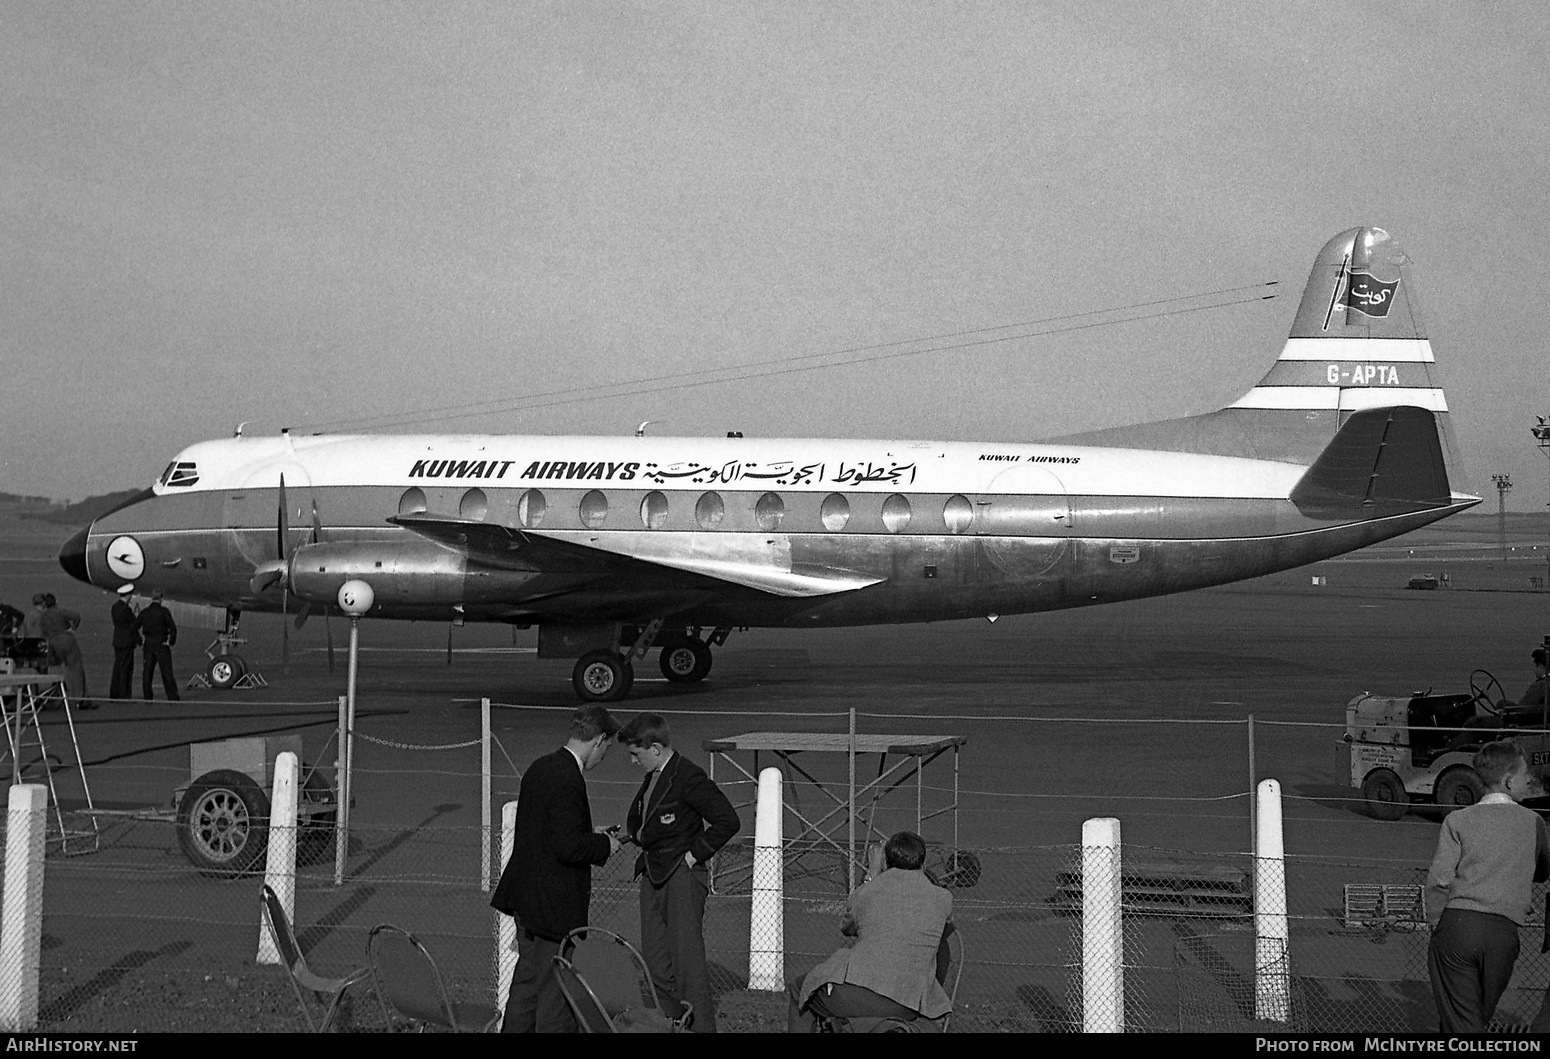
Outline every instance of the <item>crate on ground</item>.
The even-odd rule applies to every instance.
[[[1126,914],[1238,920],[1253,916],[1252,878],[1249,870],[1228,865],[1191,865],[1174,862],[1126,863],[1121,872],[1122,908]],[[1078,869],[1057,872],[1051,906],[1060,911],[1081,912],[1083,888],[1082,872]]]
[[[1372,926],[1384,926],[1390,929],[1419,930],[1426,925],[1423,886],[1411,884],[1377,884],[1349,883],[1344,885],[1343,922],[1345,927],[1354,929]]]

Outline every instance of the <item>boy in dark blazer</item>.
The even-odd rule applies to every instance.
[[[592,866],[604,864],[621,843],[604,829],[594,828],[583,773],[602,762],[620,725],[603,706],[589,705],[576,709],[565,746],[534,761],[523,776],[519,792],[513,848],[491,902],[494,909],[517,918],[519,955],[505,1009],[502,1032],[575,1032],[576,1025],[553,972],[553,962],[567,933],[587,924]]]
[[[647,774],[628,811],[625,831],[641,850],[634,869],[640,881],[641,938],[644,958],[666,1005],[668,1016],[679,1017],[684,1001],[693,1007],[693,1031],[716,1032],[716,1016],[704,948],[703,913],[709,887],[706,862],[740,830],[740,818],[728,799],[699,766],[672,749],[668,724],[660,714],[642,713],[620,730],[619,740],[629,751],[631,761]]]

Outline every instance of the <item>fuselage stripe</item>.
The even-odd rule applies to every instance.
[[[1356,361],[1434,363],[1434,354],[1427,339],[1318,338],[1289,338],[1278,359],[1282,361]]]
[[[1349,410],[1396,406],[1417,406],[1436,412],[1448,411],[1444,392],[1438,388],[1407,388],[1393,387],[1381,388],[1326,386],[1256,386],[1229,407],[1242,409]]]

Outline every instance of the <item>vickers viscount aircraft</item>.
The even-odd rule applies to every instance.
[[[1046,441],[959,442],[663,437],[490,436],[243,436],[194,444],[177,455],[152,487],[72,536],[59,557],[72,576],[108,590],[162,588],[170,598],[224,608],[229,621],[246,612],[337,612],[336,595],[346,580],[363,579],[375,590],[371,618],[537,625],[539,657],[578,658],[572,683],[583,700],[617,700],[630,689],[633,663],[655,647],[668,680],[700,681],[730,632],[745,627],[820,627],[933,621],[1044,611],[1178,592],[1281,571],[1389,539],[1480,503],[1449,476],[1458,461],[1442,390],[1404,255],[1383,230],[1363,226],[1339,234],[1319,252],[1285,346],[1267,375],[1232,405],[1206,414]]]

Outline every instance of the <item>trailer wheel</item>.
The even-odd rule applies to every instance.
[[[1484,794],[1483,784],[1474,769],[1466,766],[1457,766],[1448,770],[1438,779],[1435,789],[1435,799],[1438,805],[1447,811],[1476,804]]]
[[[179,803],[176,824],[179,843],[188,859],[206,875],[231,878],[249,874],[260,869],[268,839],[269,802],[263,791],[244,773],[221,768],[202,775],[189,786]]]
[[[1399,776],[1390,769],[1375,769],[1367,775],[1362,784],[1362,790],[1369,812],[1376,818],[1382,820],[1399,820],[1406,814],[1409,796]]]

